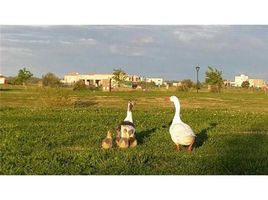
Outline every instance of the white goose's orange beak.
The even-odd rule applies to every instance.
[[[166,101],[170,101],[170,97],[166,97]]]

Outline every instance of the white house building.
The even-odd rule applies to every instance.
[[[154,82],[155,84],[155,85],[159,86],[163,85],[163,78],[146,78],[145,81],[148,82]]]
[[[64,80],[62,80],[62,83],[66,84],[71,85],[75,83],[80,80],[82,80],[84,81],[86,85],[95,85],[97,87],[101,85],[104,80],[107,80],[112,79],[113,75],[111,74],[80,74],[76,72],[72,72],[70,73],[69,73],[64,76]]]
[[[111,79],[111,87],[113,87],[117,84],[116,83],[113,79],[112,80],[113,74],[80,74],[77,72],[72,72],[70,73],[69,73],[64,76],[64,80],[60,81],[63,83],[68,85],[72,85],[77,82],[77,81],[82,80],[84,81],[86,85],[94,85],[97,87],[101,85],[106,85]],[[139,82],[141,79],[139,76],[135,75],[127,75],[126,80],[127,81],[129,81],[133,83]]]
[[[242,87],[241,86],[244,81],[249,81],[249,85],[250,87],[254,87],[261,88],[266,86],[266,84],[264,80],[260,79],[249,79],[249,77],[243,74],[239,75],[241,76],[235,76],[235,79],[234,86],[238,87]]]
[[[6,84],[7,82],[6,77],[1,74],[0,75],[0,84]]]
[[[249,77],[243,74],[239,75],[241,76],[235,76],[235,86],[237,87],[241,87],[241,86],[243,82],[248,80],[249,78]]]

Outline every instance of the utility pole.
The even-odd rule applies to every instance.
[[[197,84],[196,85],[197,89],[197,93],[198,93],[199,85],[198,74],[200,67],[198,66],[196,66],[197,76]]]

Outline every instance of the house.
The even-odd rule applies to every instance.
[[[139,76],[135,75],[127,75],[126,81],[128,81],[136,83],[141,81],[143,79]]]
[[[235,76],[235,87],[241,87],[241,86],[243,82],[248,80],[249,77],[243,74],[239,75],[241,76]]]
[[[62,83],[69,85],[73,85],[75,83],[80,80],[82,80],[84,81],[86,85],[93,85],[97,87],[101,86],[103,83],[103,81],[107,81],[111,79],[112,79],[113,75],[111,74],[80,74],[77,72],[72,72],[70,73],[69,73],[64,76],[64,80],[62,80]]]
[[[261,88],[266,87],[266,84],[264,80],[260,79],[249,79],[248,82],[249,80],[250,87],[254,87]]]
[[[241,76],[235,76],[235,79],[234,86],[238,87],[242,87],[241,86],[244,81],[248,81],[249,82],[249,86],[251,87],[255,87],[260,88],[267,86],[266,85],[265,81],[261,79],[249,79],[249,77],[243,74],[239,75]]]
[[[69,73],[64,76],[64,80],[61,80],[61,82],[68,85],[72,85],[76,83],[77,81],[82,80],[85,82],[85,85],[93,85],[97,87],[102,86],[104,91],[105,90],[110,91],[111,89],[112,88],[117,86],[116,81],[111,78],[113,78],[113,74],[80,74],[77,72],[73,72]],[[141,81],[141,77],[140,77],[136,75],[127,75],[126,80],[127,81],[134,83]]]
[[[79,73],[77,72],[71,72],[69,73],[64,76],[64,80],[61,80],[62,83],[66,84],[71,85],[80,80]]]
[[[163,85],[163,78],[146,78],[145,81],[147,82],[151,82],[155,83],[155,85],[159,86]]]
[[[233,81],[225,80],[224,82],[224,86],[227,87],[234,87],[235,86],[235,82]]]
[[[0,75],[0,84],[7,84],[7,81],[6,77],[1,74]]]
[[[180,82],[174,82],[173,81],[172,86],[178,87],[182,85],[182,83]]]

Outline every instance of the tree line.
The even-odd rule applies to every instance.
[[[58,77],[54,74],[50,72],[44,75],[43,75],[41,79],[39,78],[33,77],[33,74],[28,70],[25,67],[21,69],[18,72],[17,76],[13,77],[9,77],[8,82],[11,84],[21,85],[25,85],[29,83],[32,84],[40,83],[44,86],[57,87],[62,86],[62,83],[60,82],[60,78]],[[209,86],[211,91],[214,92],[220,92],[222,87],[223,87],[223,79],[222,74],[223,72],[217,69],[210,66],[208,66],[208,68],[206,72],[205,73],[205,84]],[[113,72],[113,76],[112,78],[118,85],[120,88],[120,85],[127,85],[129,81],[126,81],[127,75],[127,74],[124,70],[120,69],[114,69]],[[202,87],[202,82],[197,85],[191,80],[190,79],[186,79],[179,82],[181,83],[179,87],[178,86],[178,90],[184,91],[188,91],[189,89],[198,87]],[[80,81],[75,84],[74,89],[81,89],[86,88],[85,84]],[[142,81],[138,84],[142,87],[154,87],[154,85],[149,83],[144,82],[146,81]],[[243,82],[242,87],[248,87],[249,83],[244,83]]]
[[[54,87],[59,86],[61,85],[60,78],[58,77],[54,74],[50,72],[42,76],[42,78],[40,78],[34,77],[32,73],[24,67],[25,68],[20,69],[18,72],[17,76],[13,77],[8,77],[8,83],[10,84],[19,85],[36,84],[40,83],[45,86],[49,86]]]

